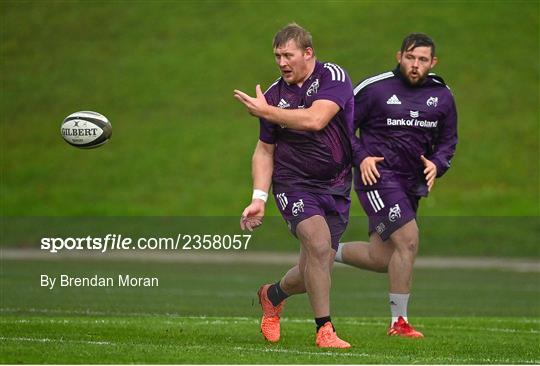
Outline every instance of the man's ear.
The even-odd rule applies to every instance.
[[[438,59],[437,57],[433,57],[432,60],[430,68],[434,68],[437,63],[438,63]]]
[[[313,48],[309,47],[307,47],[304,51],[304,55],[307,59],[311,59],[314,55],[314,51]]]
[[[400,62],[402,53],[400,52],[402,51],[398,51],[396,54],[396,59],[399,64]]]

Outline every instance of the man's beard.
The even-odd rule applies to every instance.
[[[400,66],[400,71],[404,79],[409,85],[414,87],[422,85],[425,81],[427,77],[428,73],[428,72],[421,76],[415,81],[411,80],[404,69]]]

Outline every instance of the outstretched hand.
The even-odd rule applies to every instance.
[[[265,202],[258,199],[254,199],[249,206],[246,207],[242,213],[240,221],[240,226],[242,230],[246,230],[252,231],[259,226],[262,225],[262,221],[264,216],[265,210]]]
[[[434,184],[437,173],[437,168],[435,164],[431,161],[427,159],[422,155],[421,154],[421,159],[423,163],[425,168],[423,172],[424,173],[428,188],[428,191],[432,191],[431,190]]]
[[[256,117],[264,117],[267,110],[269,106],[259,84],[256,87],[256,97],[252,97],[245,93],[239,90],[234,90],[234,97],[246,106],[250,114]]]

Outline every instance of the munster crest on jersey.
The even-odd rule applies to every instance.
[[[430,97],[426,102],[427,106],[437,107],[438,101],[438,97]]]
[[[308,96],[310,96],[317,93],[319,86],[319,79],[316,79],[310,86],[307,91],[306,94]]]

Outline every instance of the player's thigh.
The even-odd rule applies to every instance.
[[[276,192],[274,195],[276,202],[278,208],[289,229],[294,236],[300,239],[298,235],[298,227],[300,223],[316,215],[324,216],[324,212],[316,195],[310,192],[298,191],[294,191],[292,192]]]
[[[405,224],[401,227],[392,233],[389,240],[392,244],[393,247],[397,250],[404,250],[411,251],[416,253],[418,249],[419,239],[419,231],[416,220],[414,219]]]
[[[314,256],[328,255],[331,251],[331,231],[326,218],[325,205],[329,195],[300,191],[295,191],[291,192],[276,192],[275,195],[277,205],[292,234],[298,238],[304,251],[306,256]]]
[[[297,225],[296,232],[297,236],[300,241],[303,248],[307,255],[315,254],[316,255],[331,255],[332,251],[331,246],[331,236],[329,228],[325,218],[320,215],[314,215],[302,221]]]

